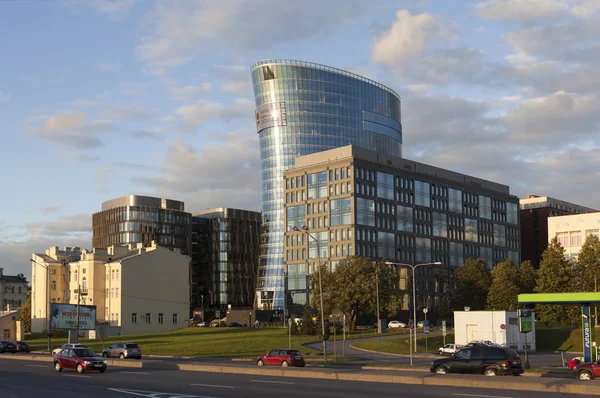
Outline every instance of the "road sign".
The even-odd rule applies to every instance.
[[[442,320],[442,334],[445,338],[447,332],[446,325],[446,321],[444,320]]]
[[[429,334],[429,321],[427,320],[425,320],[423,324],[424,328],[424,334]]]
[[[218,309],[216,312],[215,310],[215,315],[216,317],[220,317],[220,312]]]
[[[423,311],[424,314],[427,314],[428,313],[428,309],[426,308],[424,308]]]
[[[505,330],[506,329],[506,325],[505,324],[501,324],[500,327],[500,329]]]

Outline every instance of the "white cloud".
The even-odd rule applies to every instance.
[[[165,67],[182,65],[200,52],[214,52],[215,48],[230,48],[246,52],[258,49],[270,48],[281,43],[297,41],[301,39],[327,33],[330,29],[347,23],[362,16],[361,2],[353,0],[329,0],[326,7],[318,0],[306,0],[302,2],[287,2],[283,8],[279,0],[263,0],[258,4],[252,0],[231,0],[226,2],[206,1],[182,1],[158,3],[146,19],[148,33],[136,48],[136,53],[140,59],[156,66]]]
[[[185,201],[187,211],[193,212],[213,207],[233,207],[252,210],[260,209],[260,164],[257,135],[247,131],[222,135],[219,140],[204,144],[200,150],[182,141],[176,141],[170,144],[168,152],[163,160],[161,173],[153,176],[134,177],[133,182],[151,187],[159,194],[180,198]]]
[[[91,233],[92,215],[81,213],[61,217],[55,220],[50,220],[26,223],[25,227],[28,233],[33,236],[38,236],[58,238],[71,237],[78,237],[89,234]]]
[[[126,13],[133,7],[137,0],[92,0],[88,2],[90,7],[91,7],[101,14],[112,15],[118,15]]]
[[[51,206],[46,206],[40,209],[43,214],[45,215],[49,215],[53,214],[57,212],[59,208],[58,206],[53,206],[53,205]]]
[[[556,18],[564,15],[568,10],[568,6],[564,1],[552,0],[489,0],[476,5],[476,12],[483,18],[495,20],[509,20],[536,21],[542,19]]]
[[[572,8],[572,12],[575,16],[583,18],[588,18],[592,17],[596,15],[600,9],[600,2],[597,0],[582,0],[579,4]]]
[[[196,86],[177,86],[173,85],[170,87],[171,99],[179,101],[183,101],[187,100],[191,97],[197,96],[209,92],[212,88],[212,84],[206,82]]]
[[[135,97],[142,97],[147,95],[147,90],[150,86],[150,83],[130,82],[121,82],[120,85],[120,92],[124,95]]]
[[[103,72],[114,72],[118,71],[122,69],[123,65],[119,64],[109,64],[103,63],[98,65],[98,69]]]
[[[222,83],[222,87],[223,91],[231,93],[252,93],[252,83],[251,79],[246,78],[242,78],[234,79],[229,80]]]
[[[133,136],[137,138],[144,139],[149,139],[162,140],[164,137],[164,129],[157,127],[151,127],[153,128],[149,128],[133,132]]]
[[[119,105],[111,106],[105,108],[104,111],[107,117],[114,119],[129,120],[137,120],[142,119],[146,120],[151,118],[155,116],[156,111],[153,109],[148,109],[140,107],[135,105],[127,104],[123,104]]]
[[[82,108],[89,107],[93,107],[103,104],[99,101],[91,100],[73,100],[75,101],[71,101],[70,105],[74,107]]]
[[[1,91],[0,92],[0,103],[7,102],[11,99],[11,96],[8,94]]]
[[[195,103],[178,108],[175,112],[178,115],[185,121],[188,126],[197,126],[219,116],[219,115],[225,108],[223,104],[201,100]]]
[[[421,56],[427,44],[437,41],[452,38],[451,31],[430,14],[426,13],[416,15],[412,15],[408,10],[399,10],[396,14],[396,19],[389,30],[379,38],[377,38],[372,51],[372,61],[392,67],[402,67]]]
[[[166,69],[164,68],[157,68],[151,69],[143,68],[141,71],[143,75],[160,76],[165,76],[166,74]]]
[[[34,136],[38,138],[46,140],[53,144],[82,149],[91,149],[101,147],[103,143],[98,136],[100,134],[113,132],[117,131],[117,127],[111,121],[105,120],[89,120],[83,112],[66,111],[68,112],[59,112],[49,117],[35,118],[33,121],[25,122],[27,126],[23,131],[24,134]]]

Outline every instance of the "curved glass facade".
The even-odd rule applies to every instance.
[[[395,156],[401,156],[402,145],[401,104],[399,96],[392,90],[378,83],[352,73],[322,65],[307,62],[279,59],[267,59],[256,63],[251,67],[256,105],[256,122],[260,145],[262,182],[262,215],[261,242],[257,286],[257,302],[260,309],[282,310],[285,306],[285,284],[283,246],[284,232],[284,171],[294,166],[295,157],[323,151],[351,144]]]

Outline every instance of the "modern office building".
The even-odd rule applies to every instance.
[[[259,212],[228,208],[214,208],[193,214],[192,221],[192,286],[192,300],[194,309],[227,309],[229,304],[233,307],[253,307],[254,302],[258,262],[259,239],[261,216]]]
[[[0,267],[0,303],[2,303],[2,307],[0,310],[5,311],[19,307],[25,303],[28,295],[28,281],[22,274],[14,276],[4,274],[4,269]]]
[[[257,308],[268,310],[282,310],[285,302],[284,289],[284,196],[283,173],[293,166],[296,157],[340,147],[351,144],[373,150],[383,155],[402,156],[402,135],[400,98],[393,90],[378,83],[347,71],[312,63],[281,59],[266,59],[258,62],[251,66],[256,106],[256,123],[260,146],[262,181],[262,217],[261,242],[257,286]]]
[[[555,237],[557,238],[559,243],[565,248],[565,256],[570,259],[576,260],[580,250],[586,239],[590,235],[595,235],[600,238],[600,212],[592,212],[584,214],[577,214],[551,217],[547,219],[547,227],[548,235],[546,245]]]
[[[525,199],[520,199],[521,254],[523,261],[527,260],[531,261],[534,267],[538,268],[541,260],[542,253],[546,250],[548,242],[555,236],[549,233],[548,226],[551,217],[585,213],[595,211],[594,209],[545,196],[530,195]]]
[[[133,195],[123,196],[103,203],[101,212],[93,214],[93,247],[98,248],[141,243],[148,246],[154,241],[161,246],[173,249],[178,248],[182,254],[187,255],[191,253],[191,214],[185,211],[183,202],[167,199]]]
[[[344,147],[296,158],[295,167],[285,172],[284,184],[285,218],[285,272],[287,276],[287,302],[290,313],[297,312],[308,301],[307,277],[312,274],[319,258],[332,271],[338,262],[349,256],[355,255],[408,264],[442,262],[439,266],[424,266],[416,269],[417,311],[427,307],[433,312],[445,304],[454,285],[455,271],[469,257],[484,258],[489,268],[507,259],[519,264],[519,239],[518,198],[510,194],[508,186],[355,146]],[[315,239],[308,237],[301,229],[304,224]]]

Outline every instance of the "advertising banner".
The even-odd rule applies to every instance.
[[[592,362],[592,358],[593,344],[592,346],[593,338],[593,329],[590,308],[589,304],[584,304],[582,308],[582,324],[583,342],[583,346],[584,362],[587,363]]]
[[[77,311],[77,304],[66,304],[52,303],[51,308],[51,312],[50,327],[53,329],[76,329]],[[79,330],[94,330],[96,322],[96,306],[80,305],[79,308]]]

